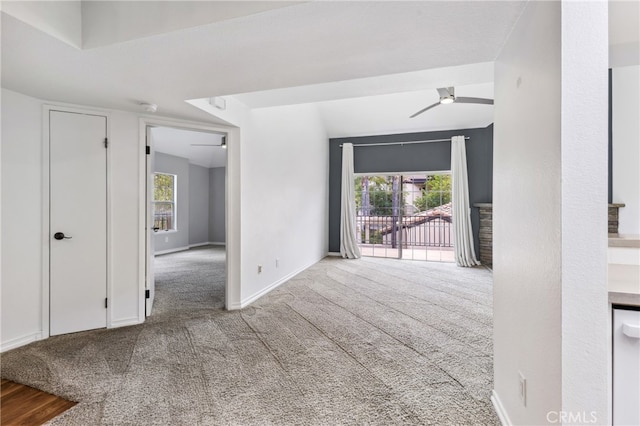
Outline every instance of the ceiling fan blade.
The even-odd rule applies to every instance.
[[[442,98],[444,97],[455,96],[454,93],[454,87],[449,87],[445,88],[439,88],[435,89],[438,91],[440,97]]]
[[[493,99],[480,98],[472,97],[456,97],[454,102],[457,103],[484,104],[491,105],[495,104]]]
[[[423,113],[428,110],[437,106],[441,104],[438,102],[437,102],[415,113],[408,118],[413,118]]]

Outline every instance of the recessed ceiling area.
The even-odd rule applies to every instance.
[[[221,147],[223,135],[214,133],[165,127],[155,127],[151,129],[154,151],[188,159],[189,163],[208,168],[222,167],[226,167],[226,149]]]
[[[295,5],[298,1],[176,1],[98,1],[92,0],[43,2],[6,0],[1,3],[4,11],[18,19],[70,45],[80,49],[94,48],[204,25],[259,13],[270,10]]]
[[[250,108],[260,108],[284,105],[313,103],[317,105],[329,137],[342,137],[486,127],[493,122],[493,106],[487,105],[462,104],[442,105],[414,118],[409,118],[413,113],[440,100],[436,88],[455,86],[456,96],[486,98],[493,99],[493,62],[442,68],[345,81],[233,95],[234,98]],[[205,99],[198,103],[208,108]]]
[[[225,122],[185,101],[212,97],[234,96],[250,108],[317,102],[332,135],[347,115],[354,120],[343,132],[363,133],[368,121],[371,131],[384,131],[391,126],[410,131],[420,124],[423,130],[462,125],[466,127],[486,122],[491,106],[453,105],[445,110],[442,106],[409,122],[400,122],[407,110],[428,105],[438,87],[456,86],[458,96],[494,97],[486,94],[486,85],[493,82],[493,63],[527,1],[94,1],[58,2],[2,2],[2,87],[45,100],[141,113],[140,102],[158,104],[158,116],[225,124]],[[638,1],[609,1],[611,61],[615,66],[639,64],[640,26]],[[470,124],[466,126],[459,119],[466,115]]]
[[[329,137],[344,137],[404,133],[486,127],[493,123],[494,105],[461,104],[457,103],[439,105],[414,118],[409,118],[412,114],[439,101],[438,92],[434,89],[322,102],[318,106]],[[493,99],[493,83],[455,86],[456,96],[476,97]]]
[[[139,112],[139,102],[143,101],[159,105],[157,115],[212,122],[212,116],[188,104],[185,100],[334,82],[493,61],[522,10],[526,2],[442,2],[433,1],[381,2],[331,2],[317,1],[294,4],[247,15],[89,49],[78,49],[8,14],[6,10],[2,12],[2,86],[33,97],[61,102]],[[110,25],[117,26],[121,18],[112,16]],[[160,2],[142,2],[148,7]],[[230,8],[237,2],[223,2]]]

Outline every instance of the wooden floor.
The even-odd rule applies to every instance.
[[[75,402],[68,401],[58,397],[21,384],[19,384],[2,379],[1,384],[0,401],[0,425],[4,426],[15,425],[40,425],[44,423],[74,406]]]

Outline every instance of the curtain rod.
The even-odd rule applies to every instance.
[[[381,146],[390,145],[403,145],[416,144],[436,142],[446,142],[451,141],[451,138],[444,139],[437,139],[418,141],[394,142],[373,143],[369,144],[353,144],[353,148],[354,147]],[[469,137],[465,137],[465,140],[469,140]],[[342,148],[343,144],[340,144],[339,147]]]

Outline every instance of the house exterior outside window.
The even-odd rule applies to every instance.
[[[153,210],[154,230],[159,231],[167,231],[176,230],[176,184],[177,176],[172,174],[154,173]]]

